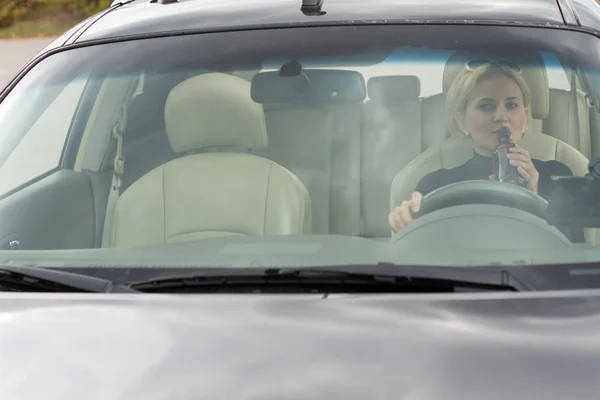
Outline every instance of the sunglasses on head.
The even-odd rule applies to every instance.
[[[521,67],[517,64],[509,61],[503,61],[480,59],[475,60],[471,60],[466,62],[466,69],[471,72],[480,67],[484,65],[496,65],[501,67],[512,71],[516,73],[521,73],[522,71]]]

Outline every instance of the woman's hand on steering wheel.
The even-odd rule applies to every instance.
[[[411,212],[417,213],[420,209],[423,196],[420,192],[413,192],[412,195],[411,200],[407,200],[403,201],[401,205],[397,207],[389,214],[388,219],[390,225],[393,231],[397,232],[413,221],[413,218]]]

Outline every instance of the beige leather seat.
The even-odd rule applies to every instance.
[[[360,235],[360,151],[362,107],[366,94],[364,88],[351,89],[365,83],[362,75],[339,70],[304,69],[304,73],[313,84],[309,92],[319,101],[296,101],[291,94],[290,83],[299,78],[284,77],[272,72],[262,74],[262,78],[254,82],[255,100],[263,103],[269,137],[269,147],[257,153],[282,165],[299,177],[308,189],[311,199],[313,216],[312,231],[316,234]],[[337,85],[341,89],[337,96],[327,99],[326,94]],[[386,205],[389,188],[389,184],[386,193]]]
[[[329,134],[333,125],[333,116],[323,108],[300,107],[296,105],[267,103],[263,104],[269,136],[269,146],[255,154],[269,159],[287,168],[299,178],[307,188],[311,197],[313,218],[312,225],[313,234],[328,234],[330,229],[329,214],[331,175],[331,138]]]
[[[591,157],[591,143],[590,110],[588,107],[585,94],[578,89],[575,93],[559,89],[550,89],[549,104],[549,113],[547,118],[543,122],[543,132],[547,134],[563,141],[578,149],[581,153],[587,157]]]
[[[427,174],[441,168],[453,168],[462,164],[472,157],[473,148],[470,139],[451,139],[444,140],[438,145],[431,147],[416,158],[408,165],[397,173],[391,185],[390,198],[390,210],[399,205],[403,201],[409,199],[420,179]],[[555,160],[565,163],[576,175],[584,175],[587,171],[588,160],[583,154],[573,147],[556,138],[546,135],[531,128],[519,144],[528,150],[533,157],[544,161]],[[532,98],[531,115],[534,119],[543,120],[548,116],[549,102],[549,92],[547,78],[543,60],[535,55],[526,55],[527,65],[524,69],[523,74],[532,91]],[[473,54],[456,52],[449,60],[444,72],[443,83],[444,95],[467,60],[474,56]],[[596,237],[600,237],[595,230],[590,229],[586,231],[586,242],[596,242]],[[437,109],[437,115],[424,116],[424,118],[432,118],[444,119],[443,109]]]
[[[230,235],[283,235],[306,234],[311,232],[311,202],[306,188],[295,175],[272,161],[244,152],[209,152],[201,154],[189,154],[154,169],[142,177],[121,194],[116,207],[112,242],[114,247],[153,245]],[[168,97],[165,108],[166,130],[171,148],[177,153],[187,153],[219,147],[236,147],[247,151],[261,149],[267,146],[268,142],[262,106],[252,101],[250,94],[250,82],[228,74],[212,73],[197,76],[186,80],[173,88]]]
[[[367,87],[370,100],[364,106],[361,150],[362,154],[360,161],[361,171],[361,198],[363,234],[369,237],[389,237],[389,228],[387,214],[380,211],[387,209],[389,202],[389,189],[396,173],[422,152],[421,134],[421,123],[420,80],[415,76],[380,76],[369,79]]]

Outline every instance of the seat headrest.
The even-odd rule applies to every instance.
[[[371,99],[380,102],[391,103],[403,101],[407,99],[418,99],[421,87],[419,78],[415,76],[380,76],[370,78],[367,85],[368,94]]]
[[[362,104],[366,97],[366,87],[364,78],[360,72],[343,70],[334,70],[304,69],[299,76],[281,76],[279,71],[266,71],[255,75],[252,81],[251,95],[253,100],[260,104],[275,103],[320,105],[325,104]]]
[[[544,119],[548,116],[549,108],[549,91],[547,73],[542,57],[536,53],[528,53],[522,52],[506,53],[474,51],[456,51],[448,60],[445,66],[443,78],[443,91],[445,95],[454,80],[466,66],[467,61],[474,60],[507,61],[518,64],[522,70],[523,77],[530,89],[532,94],[530,113],[533,119]]]
[[[176,85],[168,95],[165,108],[165,116],[166,132],[173,152],[183,152],[210,147],[229,146],[250,149],[261,149],[267,146],[268,142],[265,118],[262,105],[255,103],[250,96],[250,82],[242,78],[222,73],[207,73],[190,78]]]

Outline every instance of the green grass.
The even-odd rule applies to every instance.
[[[0,29],[0,39],[19,38],[44,37],[51,36],[56,36],[62,33],[77,24],[82,19],[75,16],[67,14],[54,14],[56,15],[43,17],[33,20],[20,21],[7,28]]]

